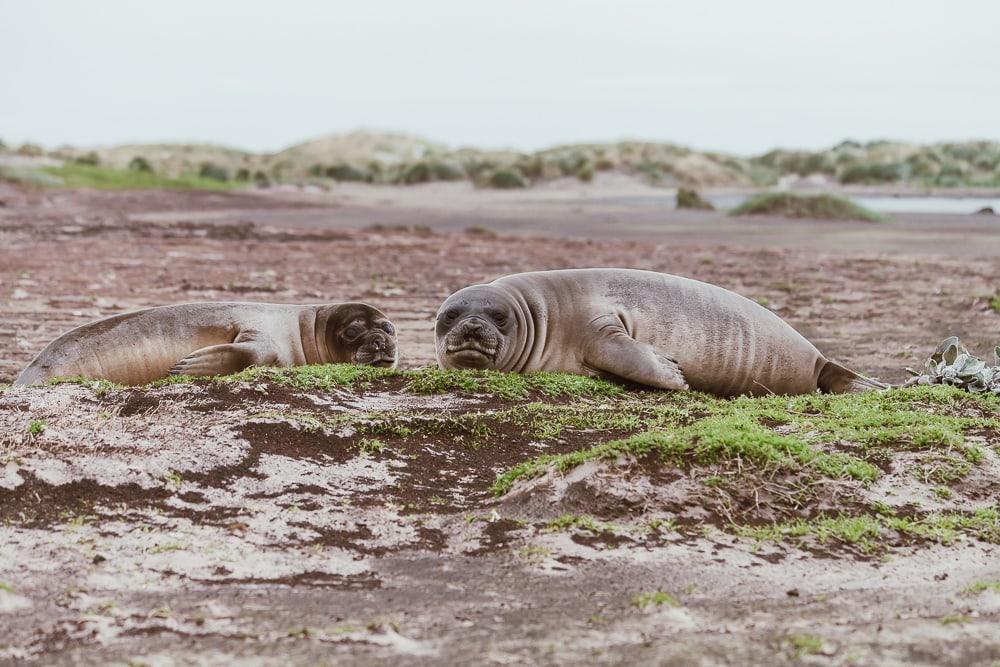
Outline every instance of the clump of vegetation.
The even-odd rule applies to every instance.
[[[821,638],[810,634],[793,634],[788,636],[787,642],[798,656],[805,655],[814,655],[820,653],[823,646],[823,642]]]
[[[322,171],[322,175],[337,181],[346,182],[363,182],[371,180],[369,173],[364,170],[349,164],[343,163],[327,167]]]
[[[143,156],[137,156],[132,158],[128,165],[128,170],[130,171],[144,173],[153,173],[153,169],[149,162]]]
[[[633,597],[632,604],[641,609],[645,609],[649,607],[658,607],[662,606],[675,607],[681,606],[676,597],[669,593],[657,590],[658,591],[647,592],[641,593]]]
[[[359,453],[363,456],[370,456],[383,453],[386,449],[386,445],[382,440],[375,438],[362,438],[357,445]]]
[[[968,596],[976,596],[988,590],[1000,594],[1000,582],[996,582],[976,581],[961,591]]]
[[[775,215],[792,218],[824,220],[856,220],[872,222],[883,221],[883,217],[842,197],[827,194],[813,195],[799,195],[787,193],[773,192],[756,195],[744,202],[730,212],[734,215]]]
[[[1000,313],[1000,292],[990,299],[990,303],[989,304],[991,309],[995,312]]]
[[[498,169],[489,174],[485,180],[485,184],[490,187],[498,189],[517,189],[524,188],[528,186],[527,182],[518,170],[512,168],[508,169]]]
[[[230,178],[229,170],[212,162],[206,162],[201,165],[198,176],[203,179],[208,179],[223,182],[227,182]]]
[[[701,197],[696,190],[688,188],[678,188],[676,198],[676,209],[683,209],[706,210],[714,210],[715,207],[709,202]]]
[[[47,425],[44,420],[32,420],[29,424],[26,430],[29,435],[36,436],[41,435],[46,429]]]
[[[1000,543],[1000,512],[994,506],[969,513],[951,512],[933,512],[920,517],[902,517],[890,512],[864,513],[854,516],[841,515],[833,516],[820,516],[810,520],[802,519],[759,526],[744,526],[737,529],[738,533],[761,542],[781,543],[788,539],[800,540],[811,538],[822,544],[835,539],[868,554],[876,552],[884,547],[886,537],[890,535],[902,535],[912,539],[928,541],[947,545],[953,543],[961,536],[967,536],[991,543]]]
[[[100,159],[96,152],[91,151],[83,155],[78,156],[73,159],[73,163],[94,166],[98,166],[100,163]]]
[[[957,337],[953,336],[944,340],[927,361],[922,372],[907,369],[914,377],[907,381],[906,386],[942,384],[955,386],[974,393],[989,392],[1000,396],[1000,346],[995,347],[993,366],[970,354]]]

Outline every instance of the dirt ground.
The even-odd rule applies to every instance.
[[[1000,580],[996,547],[972,540],[896,552],[881,560],[757,545],[722,534],[649,541],[543,530],[552,512],[493,498],[486,488],[495,475],[548,445],[510,436],[509,449],[482,461],[442,442],[418,442],[406,462],[338,454],[338,441],[275,425],[274,414],[305,410],[335,413],[454,412],[483,407],[483,397],[338,390],[312,396],[286,397],[273,387],[244,386],[222,397],[204,387],[114,391],[102,396],[81,386],[7,390],[0,402],[0,609],[0,661],[51,664],[704,664],[989,664],[1000,659],[1000,592],[963,596],[971,582]],[[988,304],[1000,288],[1000,222],[984,217],[901,215],[884,224],[732,219],[721,213],[670,211],[656,191],[554,189],[530,193],[479,193],[439,186],[409,189],[347,188],[329,193],[212,193],[28,191],[0,182],[0,382],[9,382],[48,341],[73,326],[110,313],[151,305],[206,300],[248,300],[292,303],[361,300],[380,306],[398,326],[402,367],[433,364],[433,316],[440,301],[460,287],[512,272],[578,266],[627,266],[675,273],[722,285],[761,302],[789,321],[832,358],[887,381],[900,381],[950,334],[984,357],[1000,340],[1000,316]],[[681,605],[637,606],[637,594],[671,590]],[[47,424],[38,438],[24,436],[32,419]],[[608,477],[605,469],[589,469],[588,480]]]

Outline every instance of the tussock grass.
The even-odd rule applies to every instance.
[[[827,194],[813,195],[799,195],[787,193],[773,192],[756,195],[744,202],[731,211],[732,215],[740,216],[753,215],[774,215],[792,218],[823,220],[856,220],[872,222],[884,221],[884,217],[841,197]]]

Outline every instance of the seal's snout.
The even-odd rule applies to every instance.
[[[446,354],[456,366],[467,368],[488,368],[495,364],[500,352],[502,337],[497,328],[489,322],[477,316],[473,315],[467,317],[456,324],[446,336],[444,350]]]
[[[459,332],[466,340],[482,340],[485,329],[485,323],[478,318],[467,318],[460,326]]]
[[[372,365],[380,367],[395,367],[397,360],[397,350],[395,341],[388,335],[380,331],[375,331],[369,335],[357,351],[354,357],[354,363]]]

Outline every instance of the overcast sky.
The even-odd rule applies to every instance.
[[[174,0],[156,3],[133,0],[0,0],[0,137],[10,145],[25,141],[87,145],[145,141],[208,141],[256,150],[275,150],[311,137],[363,127],[406,131],[454,145],[534,149],[561,142],[631,138],[671,141],[706,149],[752,154],[776,147],[820,148],[847,138],[925,141],[1000,137],[1000,3],[983,0],[752,1],[510,0],[368,0],[334,1]]]

